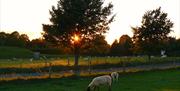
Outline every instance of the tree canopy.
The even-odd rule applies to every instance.
[[[81,49],[83,49],[82,54],[86,55],[95,56],[104,56],[108,54],[109,52],[110,46],[105,39],[106,38],[102,35],[97,35],[95,36],[94,36],[92,40],[90,40],[83,44]]]
[[[127,35],[122,35],[119,40],[119,48],[120,54],[121,56],[125,56],[132,55],[132,49],[133,45],[132,38]]]
[[[133,41],[135,44],[135,48],[142,51],[150,56],[152,54],[156,51],[158,51],[162,50],[163,47],[164,49],[164,41],[167,41],[169,38],[168,34],[172,31],[173,23],[167,17],[168,14],[161,11],[161,7],[158,8],[154,10],[147,11],[142,18],[142,25],[138,27],[132,27],[134,35],[133,36]]]
[[[76,34],[82,39],[91,39],[92,35],[107,33],[105,32],[109,29],[108,24],[112,22],[114,17],[115,16],[107,17],[111,15],[113,6],[110,2],[107,6],[104,6],[103,4],[104,0],[59,0],[57,6],[52,6],[52,10],[51,8],[50,13],[51,17],[50,20],[52,24],[51,25],[45,24],[43,24],[43,29],[44,33],[43,36],[47,39],[45,40],[52,41],[57,43],[59,42],[69,44],[72,36],[75,34]]]
[[[132,51],[133,45],[132,38],[127,35],[123,35],[119,38],[119,42],[118,40],[115,40],[111,46],[110,51],[110,55],[115,56],[127,56],[132,55],[133,52]]]

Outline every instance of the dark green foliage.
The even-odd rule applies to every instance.
[[[165,44],[166,42],[169,38],[168,34],[172,31],[173,23],[167,17],[168,14],[161,11],[161,7],[158,7],[160,8],[154,10],[148,11],[146,12],[142,18],[142,25],[138,27],[132,27],[134,35],[133,36],[134,47],[136,52],[140,51],[145,53],[146,54],[150,56],[151,55],[157,55],[157,53],[160,54],[160,50],[165,50]]]
[[[45,40],[43,39],[34,39],[29,43],[28,47],[31,48],[39,49],[42,48],[48,48],[48,46]]]
[[[27,47],[28,43],[29,41],[30,43],[29,37],[25,34],[21,34],[21,35],[16,31],[13,32],[9,34],[10,33],[0,32],[0,46],[8,46],[23,47]]]
[[[84,55],[99,56],[104,56],[108,54],[109,52],[110,45],[109,45],[105,39],[106,38],[102,35],[95,35],[92,40],[87,40],[86,43],[82,44],[82,49],[81,47],[82,51],[83,56]]]
[[[119,47],[118,40],[116,40],[112,43],[110,51],[110,55],[114,56],[118,56],[119,54]]]
[[[119,43],[116,39],[111,46],[110,53],[110,55],[115,56],[129,56],[133,54],[133,49],[132,51],[133,44],[132,39],[127,35],[122,35],[119,40]]]
[[[166,48],[168,57],[169,56],[180,56],[180,39],[170,38],[167,43]]]
[[[127,35],[122,35],[119,40],[119,51],[121,56],[127,56],[132,55],[132,51],[133,43],[131,38]]]

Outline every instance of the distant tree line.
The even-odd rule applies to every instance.
[[[82,55],[95,56],[128,56],[147,55],[144,53],[146,52],[142,50],[140,51],[136,44],[133,40],[133,38],[127,35],[123,35],[118,39],[120,40],[116,40],[111,44],[113,45],[109,45],[105,39],[106,38],[102,35],[97,35],[96,37],[95,35],[91,41],[86,41],[86,42],[82,44],[81,50],[82,50],[80,54]],[[46,54],[73,54],[73,51],[71,47],[66,47],[62,45],[58,45],[52,44],[46,41],[44,40],[46,39],[41,38],[30,40],[28,36],[25,34],[20,34],[16,31],[15,31],[11,33],[0,32],[0,46],[12,46],[16,47],[27,48],[33,51],[37,51]],[[180,39],[177,39],[170,37],[166,42],[162,49],[166,51],[166,55],[173,56],[180,56]],[[159,49],[151,54],[154,56],[159,55],[160,55],[160,51]],[[154,48],[153,50],[155,50]]]
[[[25,48],[29,49],[33,51],[36,51],[47,54],[58,54],[62,53],[60,49],[56,47],[53,47],[50,43],[46,42],[43,38],[39,38],[31,40],[29,39],[28,35],[24,34],[20,34],[19,32],[15,31],[11,33],[0,32],[0,46],[7,46],[16,47]]]
[[[0,46],[8,46],[23,47],[27,47],[29,42],[30,42],[29,37],[25,34],[21,34],[21,35],[16,31],[15,31],[11,33],[0,32]]]

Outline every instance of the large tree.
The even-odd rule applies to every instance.
[[[106,7],[103,3],[105,1],[101,0],[59,0],[57,6],[52,6],[52,10],[51,8],[50,13],[51,17],[50,20],[52,24],[51,25],[43,24],[43,32],[44,30],[43,36],[44,36],[46,40],[51,41],[57,44],[62,44],[62,43],[66,45],[72,45],[69,43],[73,43],[74,44],[75,60],[75,66],[78,66],[78,60],[80,45],[83,41],[88,39],[92,39],[93,34],[94,35],[106,33],[107,30],[109,29],[108,24],[110,24],[112,21],[114,17],[114,14],[113,16],[111,15],[113,6],[110,2]],[[107,17],[110,16],[112,17]],[[73,41],[72,39],[73,37]]]
[[[159,52],[160,54],[160,49],[161,51],[163,47],[164,49],[163,42],[167,40],[169,36],[168,36],[171,31],[172,31],[173,23],[167,17],[168,14],[161,11],[161,7],[158,8],[154,10],[147,11],[142,18],[142,25],[138,27],[132,27],[134,33],[133,40],[135,44],[135,48],[137,48],[137,50],[141,50],[149,56],[149,57],[156,52],[156,53]]]

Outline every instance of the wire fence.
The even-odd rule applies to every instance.
[[[145,57],[80,57],[79,66],[78,70],[74,70],[73,62],[74,64],[73,58],[61,59],[63,58],[47,59],[36,60],[28,59],[27,59],[5,60],[1,61],[0,70],[0,78],[1,80],[6,79],[21,79],[40,78],[50,78],[63,77],[75,75],[86,75],[101,74],[110,72],[114,71],[125,72],[130,72],[142,70],[162,69],[173,68],[178,68],[180,65],[180,57],[168,57],[164,58],[158,57],[154,57],[149,60]]]

